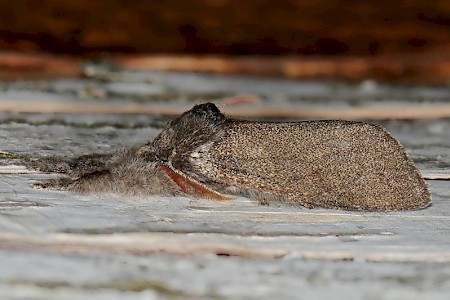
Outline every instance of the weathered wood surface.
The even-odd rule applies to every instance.
[[[157,135],[166,117],[145,115],[77,114],[26,114],[14,112],[0,112],[0,119],[0,240],[0,299],[154,299],[163,298],[226,299],[297,298],[300,294],[306,298],[320,298],[371,299],[375,298],[394,299],[447,299],[450,291],[450,182],[446,180],[428,180],[434,204],[428,209],[408,212],[368,213],[261,206],[247,198],[219,202],[179,197],[123,197],[116,195],[85,196],[67,192],[35,189],[32,183],[59,175],[31,172],[20,165],[20,159],[11,154],[28,157],[55,156],[71,157],[92,152],[109,152],[128,144],[143,143]],[[380,103],[388,107],[409,105],[405,100],[444,103],[449,96],[448,90],[428,88],[415,89],[373,86],[333,86],[328,84],[260,81],[253,79],[242,81],[226,78],[214,80],[193,76],[180,78],[180,85],[172,93],[170,102],[158,104],[175,108],[191,104],[193,95],[208,97],[215,95],[232,96],[246,89],[258,99],[255,103],[241,104],[250,107],[275,102],[293,110],[305,107],[352,107],[352,99],[359,100],[356,107]],[[155,100],[144,99],[155,81],[146,85],[141,81],[102,82],[86,80],[44,82],[8,83],[0,94],[0,100],[13,99],[38,104],[46,101],[87,103],[91,101],[113,101],[122,105],[133,103],[153,104]],[[378,121],[405,145],[410,156],[425,176],[448,176],[450,166],[450,121],[446,119]],[[92,87],[105,90],[109,100],[95,100],[93,95],[84,93]],[[160,87],[180,75],[159,74],[168,78]],[[183,92],[183,81],[191,80]],[[229,103],[225,106],[238,107],[242,106]]]

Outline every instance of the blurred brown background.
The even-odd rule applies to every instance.
[[[371,77],[392,80],[400,76],[421,82],[447,84],[450,78],[449,52],[450,48],[450,2],[418,0],[402,1],[349,1],[327,0],[303,1],[286,0],[246,1],[217,0],[201,1],[133,1],[117,0],[78,1],[36,0],[32,1],[0,1],[0,49],[25,53],[45,53],[92,57],[108,54],[132,55],[225,55],[224,63],[235,63],[232,57],[263,55],[256,63],[267,62],[267,66],[260,71],[253,65],[241,67],[244,72],[295,77],[338,77],[342,71],[340,65],[346,64],[357,73],[352,79]],[[320,71],[308,71],[286,72],[286,66],[273,65],[274,55],[278,59],[286,59],[297,64],[288,68],[311,68],[311,62],[316,63]],[[24,61],[6,64],[8,57],[2,60],[4,66],[26,66]],[[167,68],[176,70],[181,61],[170,61]],[[138,65],[151,68],[155,63],[139,61]],[[220,72],[220,68],[210,69],[200,66],[200,70]],[[197,60],[188,69],[199,65]],[[359,59],[355,67],[355,56]]]

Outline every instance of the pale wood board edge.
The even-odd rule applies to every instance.
[[[261,118],[282,118],[315,119],[333,119],[366,120],[415,119],[433,119],[450,118],[450,104],[443,104],[429,105],[425,106],[419,105],[408,105],[402,106],[339,108],[328,109],[318,108],[286,107],[277,107],[261,105],[253,106],[234,106],[219,105],[222,111],[228,115],[238,117]],[[40,101],[35,103],[22,103],[12,100],[4,100],[0,102],[0,112],[28,113],[58,113],[81,114],[134,114],[165,115],[172,116],[179,115],[193,106],[185,104],[175,106],[130,104],[116,105],[105,103],[67,103],[44,102]]]

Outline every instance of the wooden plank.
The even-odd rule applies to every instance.
[[[250,106],[244,105],[236,107],[232,106],[225,106],[221,107],[224,113],[228,115],[237,117],[260,118],[336,119],[360,120],[364,120],[419,119],[417,120],[448,118],[450,117],[450,104],[444,103],[439,104],[417,105],[413,104],[392,106],[386,105],[382,107],[359,107],[349,108],[345,107],[329,108],[315,108],[295,106],[296,105],[286,106],[260,105]],[[0,102],[0,111],[6,112],[23,113],[60,113],[83,114],[117,114],[121,115],[132,114],[166,115],[171,116],[176,116],[191,108],[192,104],[181,104],[176,106],[160,104],[139,104],[113,103],[93,101],[81,104],[77,102],[54,102],[56,101],[25,102],[5,99]]]
[[[13,52],[0,52],[0,79],[12,80],[28,78],[39,79],[61,77],[78,77],[82,75],[82,60],[79,58],[67,56],[59,56],[47,54],[37,54]]]
[[[446,173],[430,172],[422,172],[422,177],[428,180],[450,180],[450,174]]]
[[[443,48],[429,53],[415,54],[410,54],[403,56],[394,55],[378,57],[368,56],[317,57],[313,58],[277,56],[278,57],[250,56],[240,57],[236,56],[204,55],[122,55],[110,56],[106,60],[116,67],[135,70],[155,70],[162,71],[195,72],[250,75],[304,79],[333,79],[359,81],[369,78],[384,81],[406,83],[446,85],[450,76],[450,58],[447,49]],[[88,69],[83,68],[89,63],[89,59],[70,56],[62,56],[36,53],[2,52],[0,56],[0,78],[8,80],[25,79],[40,79],[45,78],[90,76]]]
[[[46,174],[44,173],[39,171],[33,170],[28,169],[26,166],[16,165],[3,165],[5,166],[0,166],[0,174],[4,174],[2,175],[9,174]]]
[[[397,56],[393,55],[380,57],[364,56],[318,57],[313,58],[295,57],[260,57],[256,56],[244,57],[232,57],[208,55],[187,56],[165,55],[154,55],[120,56],[112,58],[113,63],[121,67],[142,70],[154,70],[196,72],[209,72],[223,74],[237,74],[279,76],[290,78],[313,79],[331,78],[349,80],[362,80],[368,78],[374,78],[380,80],[388,80],[398,82],[408,82],[440,84],[446,84],[450,75],[450,57],[446,55],[436,56],[434,52],[411,55]]]
[[[334,245],[335,249],[329,249],[330,241],[320,242],[324,249],[318,249],[314,246],[307,246],[318,242],[318,237],[283,237],[278,244],[274,246],[274,239],[261,237],[256,242],[250,237],[226,237],[215,234],[189,234],[191,235],[164,233],[118,233],[105,235],[101,234],[93,235],[67,234],[48,234],[44,236],[9,234],[0,234],[0,251],[10,250],[17,251],[43,251],[60,254],[74,254],[95,255],[118,254],[149,255],[161,253],[184,256],[202,256],[210,254],[221,256],[231,256],[247,258],[279,259],[291,256],[301,257],[305,259],[322,260],[353,260],[377,262],[407,262],[450,263],[450,249],[445,248],[432,250],[428,246],[418,244],[410,247],[408,252],[400,247],[392,247],[388,249],[383,249],[379,246],[375,246],[371,250],[338,245]]]

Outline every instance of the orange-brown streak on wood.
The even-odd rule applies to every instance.
[[[282,56],[274,57],[249,56],[243,57],[231,57],[212,55],[120,55],[103,57],[119,68],[147,70],[191,72],[203,72],[221,74],[239,74],[257,76],[283,77],[297,79],[335,79],[353,81],[360,81],[368,78],[395,83],[445,85],[450,82],[450,49],[442,49],[436,52],[412,55],[375,57],[363,56],[319,57],[311,58]],[[4,53],[0,53],[0,80],[29,79],[39,79],[65,77],[80,77],[84,75],[82,70],[83,64],[88,62],[90,58],[49,55],[44,54]]]
[[[61,77],[80,77],[82,74],[82,69],[83,59],[69,56],[60,56],[41,54],[27,54],[15,52],[0,52],[0,79],[6,80],[25,79],[35,78],[37,79]]]
[[[385,56],[381,57],[361,56],[319,57],[311,58],[287,56],[269,57],[254,56],[236,57],[231,57],[212,55],[185,55],[181,56],[171,55],[138,55],[116,56],[112,58],[112,62],[119,67],[134,69],[147,70],[194,72],[205,72],[221,74],[243,74],[261,76],[284,77],[298,79],[337,79],[353,81],[359,81],[367,78],[400,83],[425,84],[435,84],[439,85],[446,84],[450,81],[450,57],[448,49],[441,49],[440,51],[420,54],[397,56]]]

